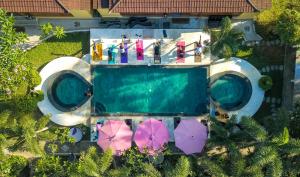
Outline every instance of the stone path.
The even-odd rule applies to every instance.
[[[263,73],[267,73],[273,71],[283,71],[284,67],[283,65],[273,65],[269,66],[266,66],[260,69],[260,72]]]

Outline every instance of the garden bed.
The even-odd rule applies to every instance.
[[[271,104],[266,102],[266,98],[268,97],[270,98],[274,98],[282,100],[283,77],[283,70],[273,70],[262,72],[262,69],[267,67],[276,66],[283,66],[284,54],[284,46],[274,46],[261,45],[253,47],[252,54],[244,58],[248,61],[253,65],[259,70],[261,71],[262,75],[268,75],[272,78],[273,82],[273,84],[272,88],[265,93],[265,100],[262,105],[258,111],[254,116],[254,118],[258,121],[262,123],[264,117],[272,115],[272,111]],[[275,109],[279,108],[281,104],[276,104],[276,105]]]

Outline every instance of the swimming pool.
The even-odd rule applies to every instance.
[[[92,113],[96,115],[110,114],[127,115],[183,115],[200,115],[208,112],[207,87],[207,67],[191,66],[132,66],[103,65],[92,67],[93,85]]]
[[[212,76],[210,79],[211,79],[210,88],[210,95],[215,105],[222,109],[226,111],[233,111],[237,110],[241,108],[247,104],[251,96],[252,92],[252,88],[249,79],[240,73],[234,72],[223,72],[225,73],[220,73]]]
[[[89,96],[87,96],[87,92],[92,90],[91,84],[86,81],[83,77],[72,71],[66,70],[57,73],[53,75],[52,82],[49,82],[48,86],[48,90],[47,94],[49,99],[54,106],[56,108],[61,111],[65,112],[72,111],[84,104],[89,98]]]

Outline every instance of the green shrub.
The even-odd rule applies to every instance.
[[[27,113],[31,113],[33,111],[37,108],[37,103],[42,100],[44,96],[43,97],[43,92],[39,91],[37,91],[20,98],[15,99],[14,103],[16,107],[16,109],[20,112]]]
[[[253,48],[248,48],[250,49],[244,49],[246,50],[240,49],[239,48],[236,54],[236,57],[241,58],[247,58],[251,56],[252,56],[253,52]]]
[[[5,158],[0,160],[0,176],[8,176],[6,177],[15,176],[19,176],[21,171],[27,166],[27,162],[26,158],[19,156],[8,156],[10,157],[5,157]]]
[[[31,77],[30,78],[29,83],[29,87],[32,88],[33,88],[41,83],[41,78],[39,74],[36,70],[32,69],[30,72]]]
[[[265,91],[270,90],[273,84],[272,78],[269,76],[266,75],[262,76],[259,80],[259,84],[260,88],[261,88]]]

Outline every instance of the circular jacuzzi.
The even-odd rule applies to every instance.
[[[246,105],[249,101],[252,93],[252,88],[250,80],[245,76],[240,73],[236,72],[234,72],[228,71],[230,72],[225,72],[216,74],[211,77],[210,88],[210,96],[214,104],[219,108],[226,111],[234,111],[240,109]]]
[[[82,105],[88,100],[92,93],[92,91],[91,84],[85,80],[82,76],[73,71],[68,70],[64,70],[55,74],[51,77],[51,81],[49,81],[47,94],[50,101],[53,105],[56,108],[61,111],[66,112],[72,111],[76,109]]]

